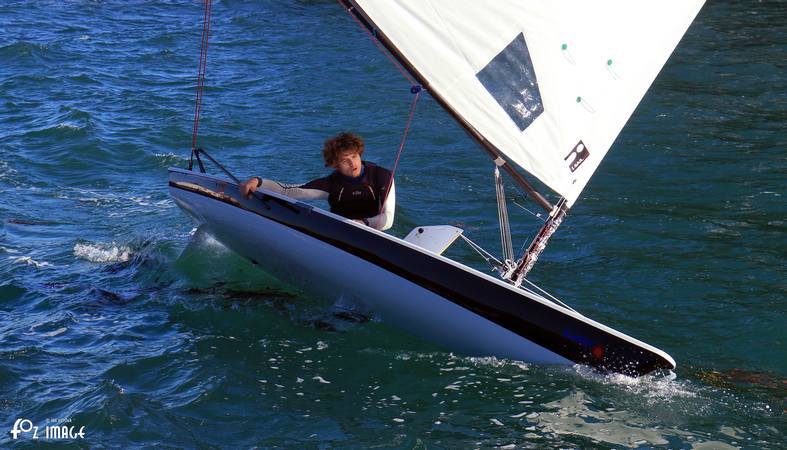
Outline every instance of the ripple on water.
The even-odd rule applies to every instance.
[[[36,54],[42,54],[50,48],[45,44],[21,41],[19,41],[4,46],[0,46],[0,58],[22,58],[32,56]]]
[[[0,286],[0,302],[14,300],[20,298],[25,295],[28,291],[26,288],[19,286],[13,282],[5,283]],[[0,252],[2,252],[2,248],[0,248]]]
[[[41,260],[36,260],[29,256],[14,257],[13,256],[8,258],[15,264],[20,264],[35,267],[33,268],[39,269],[46,268],[52,266],[49,262]]]

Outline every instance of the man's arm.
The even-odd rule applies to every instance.
[[[316,179],[304,184],[285,184],[270,180],[257,177],[253,177],[239,185],[241,195],[248,196],[253,192],[260,188],[277,193],[299,200],[327,199],[329,195],[327,178]]]
[[[395,183],[391,182],[391,187],[380,214],[366,219],[366,221],[370,227],[380,230],[386,230],[391,228],[394,220],[395,206]]]
[[[327,179],[323,184],[323,179],[314,180],[304,184],[286,184],[266,179],[262,179],[262,183],[261,187],[266,190],[282,194],[295,199],[304,200],[327,199],[329,196]]]

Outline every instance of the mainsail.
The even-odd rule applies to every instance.
[[[486,2],[475,0],[343,0],[351,4],[425,86],[486,148],[518,165],[564,198],[566,209],[574,203],[649,87],[703,4],[705,0],[497,0]]]

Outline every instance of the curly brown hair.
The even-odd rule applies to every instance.
[[[360,157],[363,154],[365,147],[364,143],[361,137],[351,132],[342,132],[336,136],[325,141],[323,149],[323,155],[326,167],[333,167],[337,163],[339,153],[350,150],[351,151],[356,151]]]

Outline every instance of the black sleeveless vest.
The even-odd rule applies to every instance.
[[[363,162],[364,168],[364,173],[358,181],[348,181],[346,177],[335,171],[328,177],[329,183],[329,196],[328,200],[331,212],[350,219],[362,219],[372,217],[380,213],[382,202],[386,194],[391,175],[388,170],[369,162]]]

